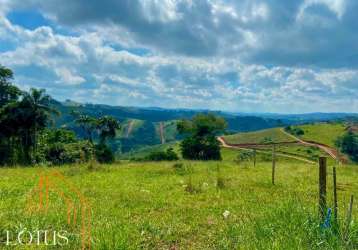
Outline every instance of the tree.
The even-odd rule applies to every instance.
[[[350,156],[350,157],[354,162],[358,162],[358,135],[351,131],[346,132],[343,136],[338,138],[336,142],[336,145],[340,148],[341,152],[342,152]]]
[[[116,134],[116,132],[120,127],[120,125],[118,121],[114,117],[108,116],[104,116],[100,118],[99,118],[97,122],[97,128],[99,132],[100,145],[101,144],[105,144],[107,139],[111,139],[115,138]]]
[[[15,135],[16,137],[17,128],[14,123],[11,122],[7,119],[9,114],[9,107],[14,105],[17,102],[21,92],[18,88],[12,85],[10,81],[13,77],[13,73],[11,70],[0,65],[0,164],[13,164],[15,160],[15,146],[17,145]]]
[[[38,151],[36,155],[37,162],[44,162],[56,165],[69,164],[73,163],[86,162],[92,158],[94,149],[92,144],[87,141],[77,139],[76,135],[73,131],[65,129],[46,129],[39,135],[38,147]]]
[[[11,70],[0,65],[0,109],[7,104],[13,101],[16,101],[21,93],[21,92],[17,87],[12,85],[10,81],[13,77],[13,73]]]
[[[58,114],[58,111],[51,107],[51,96],[47,95],[45,89],[36,89],[32,88],[29,92],[23,92],[23,97],[21,101],[18,106],[20,110],[18,118],[22,120],[24,125],[23,142],[27,160],[30,160],[29,155],[29,151],[31,147],[34,151],[36,154],[37,137],[38,133],[47,127],[50,119],[51,115]]]
[[[75,121],[75,123],[79,125],[80,128],[84,131],[86,135],[86,139],[88,139],[93,145],[93,135],[97,128],[97,122],[96,118],[86,115],[82,115],[81,113]]]
[[[104,116],[97,119],[97,118],[86,115],[73,113],[77,118],[75,121],[85,133],[87,138],[93,146],[94,144],[94,139],[99,137],[99,143],[95,147],[95,155],[97,160],[102,163],[109,163],[114,161],[114,155],[110,147],[106,143],[108,139],[115,138],[117,130],[120,128],[120,124],[114,117],[108,116]]]
[[[223,131],[227,126],[226,122],[223,118],[215,116],[214,114],[198,114],[191,119],[193,120],[183,120],[178,123],[177,126],[179,133],[185,135],[186,137],[180,144],[182,154],[184,159],[201,160],[221,160],[220,147],[220,143],[217,141],[216,136],[218,133]]]

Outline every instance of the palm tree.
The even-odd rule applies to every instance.
[[[100,144],[105,144],[106,140],[115,138],[116,134],[116,132],[120,127],[120,125],[118,121],[114,117],[108,116],[102,116],[98,121],[98,123],[97,128],[99,132]]]
[[[17,115],[19,120],[23,122],[22,130],[22,135],[25,157],[26,161],[30,160],[30,149],[32,146],[36,154],[37,136],[38,132],[46,128],[51,117],[51,115],[56,115],[60,113],[58,111],[51,107],[51,97],[45,93],[45,89],[40,89],[40,90],[32,88],[29,92],[24,92],[22,100],[19,102]]]
[[[82,115],[81,113],[75,121],[75,123],[79,125],[81,129],[85,132],[87,138],[93,145],[93,135],[97,127],[98,123],[97,119],[93,117],[86,115]]]

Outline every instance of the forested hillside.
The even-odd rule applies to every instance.
[[[59,127],[65,127],[75,131],[79,137],[83,137],[83,132],[74,122],[73,113],[78,113],[85,114],[90,116],[97,117],[108,115],[112,116],[119,120],[121,124],[121,128],[116,137],[111,143],[112,147],[117,153],[124,153],[139,149],[146,146],[157,145],[164,142],[169,143],[181,139],[176,129],[176,123],[181,119],[191,118],[196,114],[200,112],[208,113],[210,111],[200,111],[176,109],[174,110],[154,108],[121,107],[115,106],[87,104],[81,104],[70,101],[60,102],[53,100],[53,104],[62,115],[54,117],[54,126]],[[231,133],[238,132],[245,132],[280,126],[292,123],[288,120],[264,118],[253,116],[233,115],[218,111],[212,112],[225,118],[228,124],[227,130]]]

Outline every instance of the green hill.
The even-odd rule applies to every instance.
[[[71,114],[73,111],[95,117],[99,117],[105,115],[109,115],[114,117],[120,121],[121,127],[116,138],[111,142],[112,148],[117,154],[135,151],[148,146],[158,145],[164,143],[171,143],[181,138],[178,134],[176,128],[177,120],[190,118],[200,112],[207,112],[209,111],[177,110],[150,108],[120,107],[105,105],[83,104],[73,102],[69,100],[63,103],[53,100],[53,106],[60,111],[61,116],[54,116],[54,125],[57,127],[65,127],[75,131],[79,137],[84,137],[83,131],[74,123],[74,119]],[[238,116],[217,111],[213,113],[224,117],[228,123],[228,130],[233,132],[246,131],[252,131],[260,129],[269,128],[282,124],[282,120],[271,119],[252,116]]]
[[[304,140],[317,142],[333,147],[335,147],[335,142],[339,136],[343,135],[346,131],[346,125],[343,123],[314,123],[316,124],[311,124],[296,126],[292,126],[292,128],[298,128],[303,129],[304,133],[300,138]]]
[[[227,143],[236,144],[257,143],[268,143],[275,142],[273,143],[286,142],[291,142],[296,141],[291,137],[282,132],[281,128],[273,128],[271,129],[267,129],[254,132],[243,133],[233,134],[235,135],[224,136],[224,138]]]
[[[233,134],[235,135],[224,136],[225,141],[230,144],[265,144],[287,142],[295,142],[296,140],[292,137],[283,132],[283,128],[275,128],[271,129],[267,129],[254,132],[243,133]],[[318,160],[319,156],[328,156],[326,153],[315,147],[310,147],[302,145],[279,145],[276,149],[278,154],[283,154],[289,156],[303,158],[309,160],[314,161]],[[265,147],[260,147],[258,152],[269,154],[272,149]]]

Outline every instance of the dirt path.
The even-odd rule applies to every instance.
[[[283,129],[281,129],[282,132],[294,139],[302,144],[306,146],[309,146],[316,147],[322,150],[328,154],[334,159],[336,160],[339,159],[339,155],[336,149],[330,147],[330,146],[315,142],[307,141],[301,139],[287,132]]]
[[[246,150],[254,148],[253,146],[258,146],[263,145],[265,144],[249,144],[235,145],[229,144],[221,137],[217,137],[218,141],[222,144],[223,147],[227,148],[238,149],[242,149]],[[310,164],[316,164],[316,162],[309,160],[305,158],[292,155],[288,154],[278,153],[275,154],[278,156],[299,160]],[[261,151],[259,152],[266,154],[270,154],[272,153]],[[265,146],[267,146],[266,144]]]
[[[133,129],[134,124],[134,120],[131,120],[128,125],[128,126],[125,137],[128,138],[129,138],[130,135]]]
[[[161,141],[162,144],[165,144],[164,128],[164,126],[163,122],[160,122],[159,127],[159,129]]]

